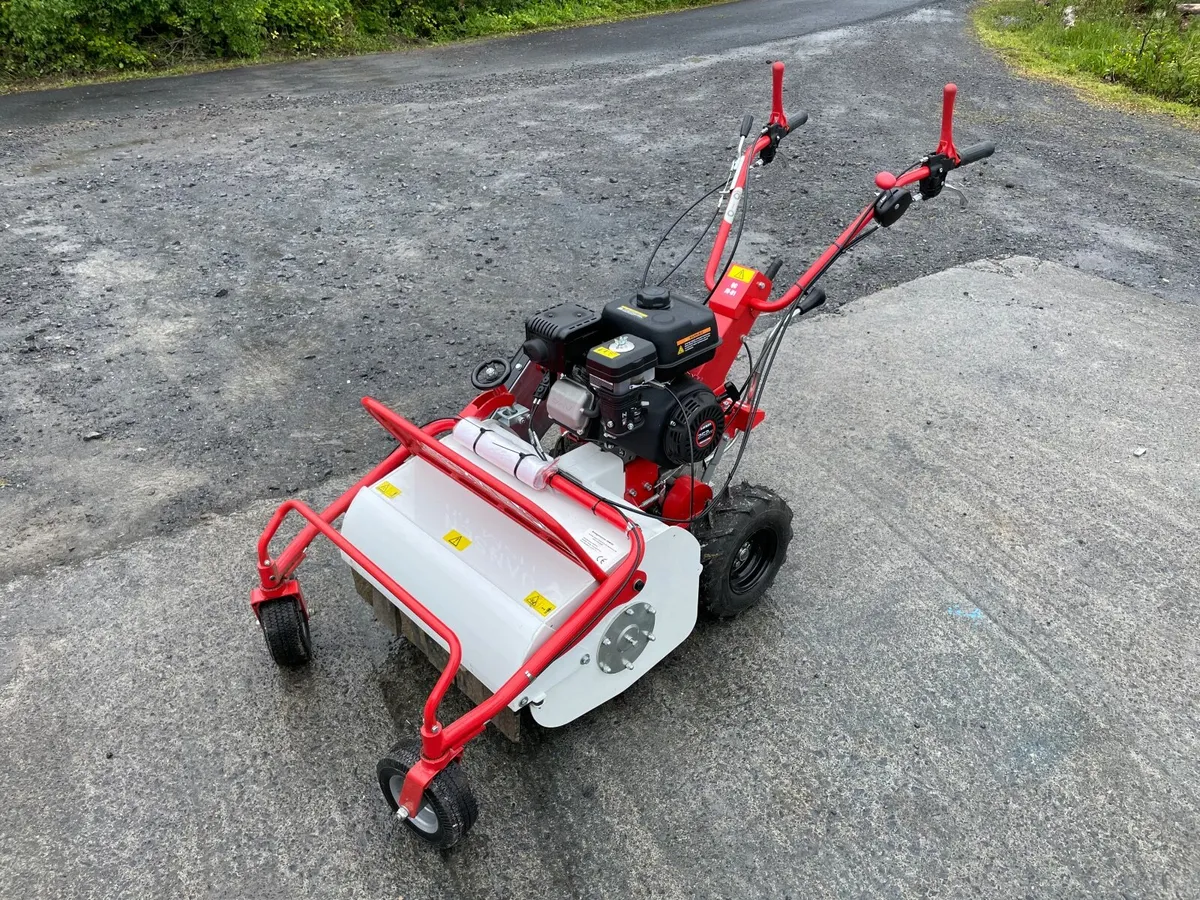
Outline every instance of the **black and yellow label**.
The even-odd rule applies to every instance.
[[[442,539],[456,550],[461,552],[467,548],[473,542],[466,536],[456,530],[450,530]]]
[[[536,612],[544,618],[556,609],[556,605],[548,598],[539,592],[535,590],[524,598],[524,602]]]
[[[593,348],[593,352],[610,359],[615,359],[620,355],[620,351],[613,350],[608,347],[601,346]]]
[[[392,499],[400,495],[402,491],[390,482],[385,480],[376,485],[376,490],[387,498]]]
[[[618,307],[619,310],[632,315],[636,317],[644,319],[648,318],[647,314],[624,305]]]
[[[677,341],[678,349],[678,355],[682,355],[696,347],[707,343],[712,331],[711,327],[707,327]]]

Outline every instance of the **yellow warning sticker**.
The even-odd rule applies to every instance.
[[[647,314],[624,305],[618,307],[619,310],[643,319],[649,318]]]
[[[544,618],[556,608],[556,605],[545,596],[536,590],[524,598],[524,602],[541,616]]]
[[[402,491],[387,480],[381,482],[376,486],[376,490],[391,500],[400,495]]]
[[[442,539],[449,544],[456,550],[461,552],[467,548],[472,543],[471,539],[456,530],[450,530]]]
[[[609,359],[615,359],[620,355],[619,351],[615,351],[605,346],[601,346],[594,348],[594,352]]]
[[[747,283],[753,281],[756,275],[755,271],[738,265],[732,265],[728,272],[728,276],[736,280]]]

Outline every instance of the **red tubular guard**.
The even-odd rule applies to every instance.
[[[630,552],[611,574],[604,572],[561,524],[525,496],[436,439],[453,428],[455,419],[442,419],[420,428],[371,398],[363,398],[364,407],[402,444],[387,459],[319,514],[298,500],[286,500],[275,513],[258,541],[258,565],[262,586],[252,593],[252,607],[270,598],[298,595],[298,585],[289,579],[316,534],[325,536],[446,645],[450,658],[425,703],[421,730],[422,760],[407,773],[399,804],[415,815],[429,781],[461,753],[465,745],[484,730],[488,721],[519,697],[547,666],[578,642],[611,608],[636,594],[645,584],[640,568],[646,547],[641,529],[615,508],[558,474],[551,477],[549,488],[583,506],[629,536]],[[462,647],[454,632],[333,527],[333,521],[347,510],[357,491],[387,474],[415,454],[502,512],[588,572],[597,583],[595,589],[535,653],[490,698],[443,728],[436,715],[462,663]],[[275,562],[269,555],[269,545],[287,515],[295,511],[309,522]]]

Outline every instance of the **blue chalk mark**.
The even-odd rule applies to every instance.
[[[947,609],[948,614],[957,618],[961,618],[970,620],[972,624],[985,621],[984,613],[980,609],[973,607],[968,610],[961,607],[953,606]]]

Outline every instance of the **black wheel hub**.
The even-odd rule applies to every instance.
[[[735,594],[743,594],[752,590],[770,572],[778,550],[778,538],[772,529],[762,529],[748,536],[735,553],[730,574],[730,587]]]

